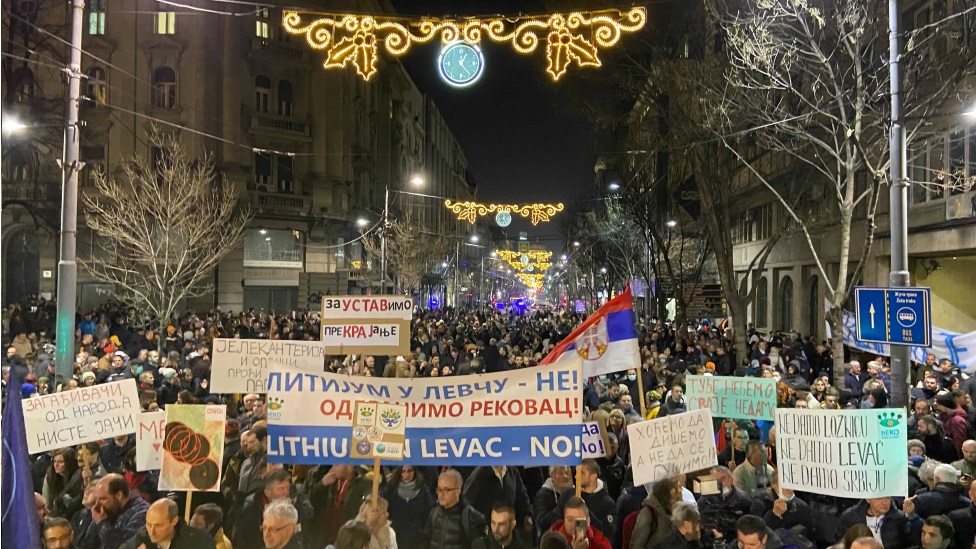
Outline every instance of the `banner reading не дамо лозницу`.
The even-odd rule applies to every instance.
[[[832,496],[864,498],[907,496],[907,420],[904,411],[891,409],[851,410],[781,409],[776,410],[776,450],[780,487]]]
[[[272,463],[303,464],[366,463],[371,461],[350,459],[352,416],[357,400],[398,403],[407,406],[406,438],[402,465],[575,465],[581,463],[582,388],[581,359],[574,359],[543,367],[491,374],[445,378],[390,379],[386,378],[358,378],[341,375],[311,374],[293,366],[273,365],[268,380],[268,460]]]

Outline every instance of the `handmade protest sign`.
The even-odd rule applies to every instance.
[[[776,408],[776,380],[772,378],[740,378],[721,376],[705,376],[689,375],[686,379],[688,410],[709,409],[714,417],[773,421]]]
[[[213,361],[211,369],[210,391],[214,393],[265,393],[269,365],[272,361],[295,366],[309,372],[322,372],[325,368],[326,351],[320,342],[311,341],[254,340],[245,339],[218,338],[213,341]]]
[[[780,487],[832,496],[868,498],[887,497],[904,497],[908,495],[907,468],[907,431],[905,413],[900,410],[887,409],[867,410],[826,410],[779,408],[776,414],[777,440],[776,450]]]
[[[405,428],[406,406],[373,402],[357,402],[353,419],[351,456],[356,459],[366,459],[373,458],[399,461],[403,459],[403,449],[405,437]]]
[[[120,381],[30,398],[22,401],[29,453],[33,454],[59,448],[131,434],[136,431],[135,415],[141,412],[135,379]]]
[[[166,424],[163,445],[163,457],[158,485],[161,490],[218,492],[223,458],[226,415],[226,407],[222,405],[174,405],[166,407]]]
[[[166,410],[152,412],[144,412],[137,415],[136,446],[136,471],[158,470],[161,468],[163,451],[162,446],[166,421]]]
[[[597,458],[606,456],[606,451],[599,427],[598,422],[587,422],[583,424],[581,445],[583,458]]]
[[[576,465],[580,463],[582,360],[576,358],[545,367],[467,377],[402,379],[388,378],[357,378],[328,374],[311,375],[292,366],[273,366],[269,377],[268,422],[268,460],[272,463],[305,464],[357,463],[372,464],[371,460],[351,460],[350,440],[355,402],[365,400],[403,405],[407,409],[403,464],[418,465]]]
[[[628,430],[635,485],[653,482],[680,474],[692,472],[712,467],[717,465],[717,457],[712,420],[709,410],[705,409],[682,413],[648,421],[635,423],[628,426]]]
[[[405,354],[410,352],[410,332],[409,325],[414,307],[412,299],[408,296],[338,296],[322,299],[321,341],[328,354]]]

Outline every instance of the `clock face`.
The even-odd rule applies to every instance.
[[[441,77],[449,84],[458,87],[464,87],[473,84],[482,74],[484,67],[484,59],[480,48],[476,45],[469,44],[463,40],[446,45],[442,50],[438,59],[438,66]]]
[[[510,224],[512,219],[510,213],[505,211],[501,211],[496,214],[495,220],[497,224],[501,227],[506,227]]]

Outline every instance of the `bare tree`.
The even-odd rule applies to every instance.
[[[101,253],[82,260],[82,265],[98,280],[113,285],[118,300],[146,313],[155,325],[164,325],[186,298],[202,296],[212,290],[212,272],[226,255],[241,244],[251,212],[238,204],[238,193],[232,183],[215,175],[212,155],[207,154],[200,160],[192,159],[178,137],[153,130],[149,139],[152,146],[161,152],[153,161],[138,157],[122,164],[118,175],[97,174],[94,178],[95,191],[84,195],[87,225],[94,233]]]
[[[424,231],[422,226],[414,221],[412,216],[408,211],[402,218],[390,220],[387,229],[387,259],[388,271],[391,275],[397,292],[408,293],[418,289],[421,283],[444,259],[453,247],[454,240],[445,236],[446,232],[429,233]],[[376,267],[381,256],[381,237],[375,234],[363,239],[363,246],[368,256],[374,258],[372,271],[378,279],[379,273]]]
[[[843,332],[843,304],[848,300],[865,267],[875,241],[880,193],[888,181],[889,157],[887,127],[890,116],[889,93],[887,10],[885,3],[856,0],[762,0],[744,3],[722,22],[729,49],[729,66],[721,85],[712,89],[713,114],[723,119],[720,132],[727,134],[745,127],[754,128],[755,148],[767,154],[751,156],[741,142],[723,141],[723,146],[776,198],[812,256],[816,270],[827,289],[827,321],[835,335]],[[933,49],[941,22],[921,33],[912,33],[902,61],[906,68],[905,122],[909,141],[946,108],[975,67],[963,60],[972,58],[974,17],[951,17],[948,24],[962,28],[957,55],[936,55]],[[806,194],[799,203],[769,172],[770,159],[813,174],[824,190],[821,195]],[[843,341],[838,335],[833,342],[835,379],[843,379]],[[808,215],[811,203],[825,209],[825,215]],[[823,229],[823,218],[831,219],[831,228]]]

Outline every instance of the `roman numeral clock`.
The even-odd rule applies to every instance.
[[[482,51],[478,45],[461,40],[447,44],[443,48],[438,58],[438,67],[441,78],[450,85],[457,87],[465,87],[474,84],[482,75],[484,68],[484,59]]]

